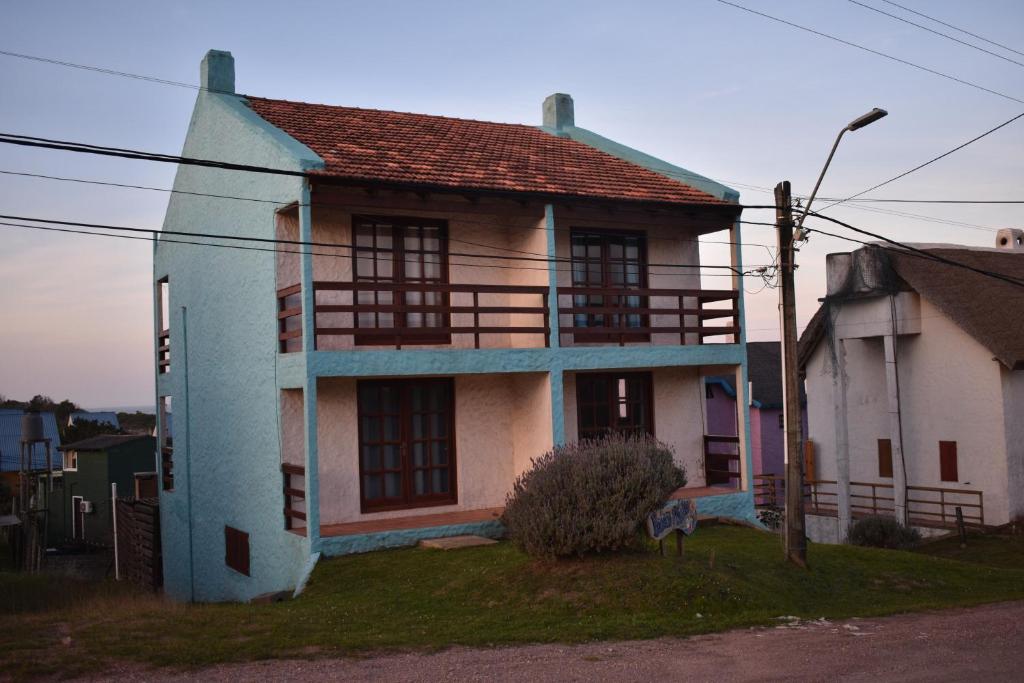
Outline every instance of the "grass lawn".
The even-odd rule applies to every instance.
[[[31,586],[21,577],[0,573],[0,670],[19,676],[97,671],[113,660],[193,668],[218,662],[284,657],[338,656],[407,648],[434,649],[456,644],[479,646],[532,642],[570,642],[688,635],[775,622],[778,616],[829,617],[865,616],[1024,598],[1024,570],[992,567],[917,553],[822,545],[811,546],[809,572],[785,564],[778,537],[744,528],[717,526],[700,529],[687,543],[685,560],[659,556],[653,547],[647,552],[550,563],[532,561],[508,543],[454,551],[398,550],[326,560],[318,566],[305,594],[296,601],[264,605],[176,605],[117,586],[63,589],[54,581],[52,604],[17,597]]]
[[[966,547],[961,549],[959,537],[948,538],[921,546],[915,552],[994,567],[1024,570],[1024,534],[1012,535],[980,534],[973,533],[968,535]]]

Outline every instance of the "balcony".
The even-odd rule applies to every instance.
[[[401,348],[411,346],[468,349],[493,348],[534,348],[551,346],[548,287],[520,285],[314,281],[316,350],[348,350],[367,347]],[[558,287],[560,342],[562,346],[588,344],[623,346],[628,343],[684,345],[739,342],[740,325],[737,290]],[[280,352],[301,351],[302,323],[301,286],[297,284],[277,290]],[[725,325],[708,325],[708,321],[727,319]]]

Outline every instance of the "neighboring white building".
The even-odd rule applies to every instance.
[[[812,540],[835,542],[845,537],[850,519],[876,512],[894,515],[918,527],[954,526],[958,505],[968,524],[1000,525],[1024,516],[1024,287],[939,261],[944,258],[1024,282],[1024,232],[1001,230],[996,249],[938,245],[919,246],[932,258],[904,250],[873,246],[827,256],[827,297],[800,339],[800,364],[805,373],[810,441],[814,442],[818,481],[812,488],[807,529]]]

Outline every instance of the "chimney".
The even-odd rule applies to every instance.
[[[200,70],[201,86],[209,91],[234,94],[235,90],[235,82],[234,59],[230,52],[217,50],[209,50],[202,60]]]
[[[563,93],[556,93],[549,96],[544,100],[543,107],[543,126],[557,130],[574,126],[574,104],[571,96]]]
[[[996,248],[1019,251],[1024,251],[1024,230],[1011,228],[999,229],[996,236]]]

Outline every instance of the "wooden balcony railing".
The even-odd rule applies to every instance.
[[[738,299],[738,292],[733,290],[597,288],[593,287],[559,287],[559,314],[568,324],[560,323],[560,333],[569,336],[574,343],[601,342],[617,342],[620,346],[631,341],[648,341],[651,334],[679,334],[679,344],[687,344],[687,334],[694,335],[696,343],[704,344],[709,337],[730,336],[730,343],[738,343],[740,329]],[[704,321],[729,318],[729,325],[707,326]],[[707,306],[719,302],[728,302],[729,308]]]
[[[706,486],[729,485],[740,489],[741,478],[739,437],[724,435],[704,435],[704,455]]]
[[[953,527],[956,521],[956,508],[960,506],[965,524],[973,526],[984,526],[983,492],[979,490],[916,486],[906,486],[908,514],[912,523],[923,526]],[[895,503],[894,488],[891,483],[859,482],[850,482],[850,505],[852,517],[859,517],[894,514]],[[807,514],[836,515],[838,511],[838,486],[835,480],[810,480],[805,482],[804,497]],[[780,506],[784,503],[785,477],[780,475],[762,475],[755,475],[755,504],[760,507]]]
[[[305,522],[307,517],[305,512],[294,508],[297,501],[305,501],[305,490],[296,486],[292,477],[305,477],[305,467],[297,465],[283,463],[281,467],[283,478],[284,508],[283,510],[285,529],[290,531],[294,526],[294,520]]]
[[[158,374],[165,374],[170,372],[170,331],[166,329],[159,332],[157,339],[158,343]]]
[[[315,293],[338,292],[343,301],[327,303],[317,296],[315,336],[318,345],[327,337],[349,337],[356,345],[385,345],[400,348],[404,345],[429,344],[452,344],[452,335],[470,335],[475,349],[481,347],[481,337],[485,335],[539,335],[547,346],[550,336],[547,300],[548,287],[542,286],[484,285],[423,283],[314,282]],[[302,346],[292,341],[301,339],[301,304],[298,300],[299,284],[278,291],[281,351],[298,350]],[[345,314],[342,324],[325,323],[322,318],[329,314]],[[361,292],[373,298],[373,303],[358,302]],[[408,303],[409,298],[441,303]],[[526,297],[530,302],[518,301]]]

